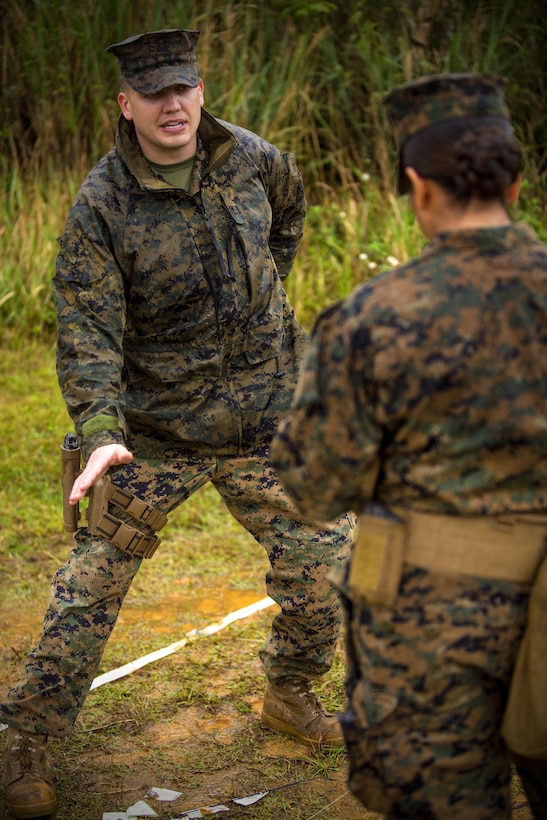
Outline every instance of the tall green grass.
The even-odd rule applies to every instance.
[[[365,172],[357,196],[330,190],[330,200],[309,206],[304,235],[294,269],[287,282],[288,292],[299,318],[306,328],[310,329],[319,311],[329,303],[345,296],[359,283],[416,255],[425,242],[411,214],[407,199],[383,192],[379,180]],[[0,192],[0,214],[4,215],[0,235],[0,343],[5,347],[15,347],[30,340],[51,340],[56,321],[50,280],[54,272],[57,249],[56,237],[61,233],[67,211],[83,175],[82,171],[55,175],[45,179],[38,176],[25,182],[14,172],[6,189]],[[513,213],[514,218],[527,220],[547,243],[547,225],[544,218],[544,208],[529,181],[525,181],[520,205]]]
[[[56,253],[56,237],[60,234],[65,216],[70,204],[70,194],[74,192],[76,187],[69,177],[60,174],[49,178],[43,178],[37,175],[32,179],[23,180],[15,171],[0,194],[0,212],[2,216],[0,236],[0,313],[2,336],[16,341],[26,337],[43,337],[54,329],[55,319],[50,282]]]
[[[365,180],[358,200],[346,194],[323,204],[310,205],[304,236],[295,267],[288,281],[289,294],[301,320],[309,329],[320,307],[345,295],[358,283],[393,264],[393,260],[402,261],[417,252],[423,241],[412,219],[406,202],[389,195],[385,200],[379,195],[377,181]],[[39,177],[24,181],[14,173],[9,188],[0,194],[0,213],[4,214],[5,224],[0,230],[0,316],[1,324],[0,342],[11,347],[30,337],[35,339],[50,338],[55,328],[55,314],[50,280],[54,272],[57,249],[56,237],[61,233],[65,217],[81,177],[77,173],[53,176],[45,181]]]
[[[397,0],[379,4],[373,0],[255,0],[251,2],[200,0],[92,0],[3,0],[0,39],[0,343],[12,344],[24,337],[50,336],[55,323],[50,284],[59,234],[75,191],[89,167],[113,144],[117,118],[117,63],[103,48],[132,33],[166,27],[200,28],[199,57],[205,84],[206,107],[214,114],[248,127],[296,155],[305,180],[310,207],[305,238],[288,289],[303,322],[310,325],[321,306],[347,293],[354,285],[390,265],[391,258],[401,261],[415,254],[423,242],[403,200],[394,198],[394,145],[379,101],[391,86],[424,73],[452,70],[495,70],[508,78],[507,98],[526,157],[527,182],[520,210],[540,233],[544,233],[547,193],[547,58],[538,3],[518,0]]]
[[[3,0],[0,105],[0,169],[64,167],[97,158],[110,145],[116,118],[117,63],[103,49],[131,33],[163,27],[200,28],[199,58],[207,86],[207,104],[215,114],[235,120],[296,151],[312,189],[323,183],[343,187],[356,181],[364,156],[379,167],[383,178],[386,173],[386,129],[377,101],[395,84],[425,72],[455,70],[494,70],[508,77],[508,99],[520,133],[544,172],[547,122],[547,59],[544,44],[545,27],[539,1],[505,0],[393,0],[388,4],[369,0],[348,0],[344,4],[322,0],[255,0],[251,2],[200,0],[159,0],[136,3],[131,0]]]

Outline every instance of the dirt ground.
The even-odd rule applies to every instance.
[[[318,817],[322,820],[368,820],[378,816],[364,810],[347,790],[345,756],[334,767],[330,761],[328,776],[314,770],[309,778],[309,750],[297,742],[258,728],[262,699],[260,695],[248,697],[249,713],[242,713],[228,701],[228,687],[236,673],[225,671],[208,674],[207,686],[215,701],[214,710],[201,703],[182,707],[168,720],[143,720],[139,730],[125,729],[124,724],[135,720],[133,711],[124,718],[117,713],[95,733],[95,741],[90,748],[76,748],[67,740],[50,739],[50,751],[64,782],[71,767],[74,786],[97,796],[97,809],[82,809],[67,787],[57,785],[60,807],[53,817],[60,820],[101,820],[103,811],[112,813],[112,820],[139,801],[144,801],[162,818],[174,818],[201,808],[202,816],[209,816],[205,809],[221,803],[229,809],[229,817],[252,818]],[[38,634],[44,607],[44,601],[27,602],[17,610],[0,602],[0,691],[5,692],[20,676],[23,658]],[[125,603],[117,627],[117,640],[123,645],[144,610]],[[149,684],[146,668],[140,675],[144,695],[143,709],[153,712],[153,700],[167,697],[168,681]],[[250,772],[248,762],[237,753],[243,738],[251,745],[259,744],[262,772]],[[152,788],[180,790],[183,794],[173,802],[159,802],[149,793]],[[256,804],[246,807],[234,803],[232,797],[247,797],[258,791],[270,792]],[[188,660],[188,653],[182,651],[169,658],[173,678]],[[101,689],[89,693],[84,712],[93,714]],[[307,804],[310,788],[317,808],[307,816],[300,813],[300,804]],[[161,628],[161,607],[151,608],[147,616]],[[190,774],[181,772],[181,755],[192,761]],[[265,627],[272,612],[255,616]],[[9,817],[0,793],[0,818]],[[193,644],[193,662],[199,661],[199,646]],[[212,619],[202,602],[204,625]],[[252,602],[239,593],[237,602],[246,606]],[[0,765],[3,769],[4,744],[0,740]],[[171,643],[170,629],[166,629],[165,644]],[[221,602],[220,607],[233,606],[229,600]],[[278,774],[281,761],[284,775]],[[255,672],[260,673],[257,659]],[[135,658],[141,654],[135,647]]]
[[[53,820],[102,820],[103,813],[120,814],[138,801],[146,801],[162,820],[172,820],[200,807],[226,804],[228,820],[372,820],[375,816],[362,808],[348,792],[346,753],[317,754],[278,734],[260,729],[259,720],[264,682],[257,651],[269,629],[273,610],[267,608],[134,673],[90,693],[72,735],[62,740],[50,740],[59,804]],[[54,355],[41,347],[1,359],[5,391],[0,396],[4,477],[0,487],[4,500],[0,508],[0,694],[20,679],[25,656],[38,639],[53,571],[65,561],[70,547],[68,535],[60,531],[59,474],[51,459],[68,427],[54,373]],[[215,623],[228,614],[263,598],[267,558],[219,504],[217,491],[205,487],[170,517],[160,551],[138,571],[104,655],[101,671],[111,670],[179,640],[191,630]],[[343,650],[341,646],[320,695],[331,709],[343,708]],[[532,820],[523,792],[515,777],[513,798],[514,820]],[[174,802],[160,803],[148,794],[151,788],[173,789],[183,794]],[[254,805],[242,806],[232,800],[264,791],[269,793]],[[8,818],[0,787],[0,820]],[[0,732],[0,772],[3,768],[4,743]],[[20,419],[25,419],[23,447],[20,440]],[[53,498],[55,516],[48,515]]]
[[[277,734],[260,730],[258,726],[261,703],[261,694],[248,696],[249,712],[244,714],[230,703],[227,696],[235,674],[222,670],[221,675],[210,674],[207,687],[214,696],[214,710],[201,703],[179,708],[169,719],[143,720],[138,732],[124,731],[123,723],[135,720],[133,712],[125,719],[117,713],[110,727],[107,723],[93,729],[96,741],[78,750],[70,746],[70,741],[51,741],[53,756],[61,765],[63,773],[60,795],[64,807],[54,815],[55,820],[100,820],[103,812],[113,812],[108,820],[118,820],[117,812],[123,812],[138,801],[144,801],[162,818],[176,818],[191,810],[223,804],[229,809],[228,817],[280,820],[293,817],[322,820],[371,820],[380,816],[366,811],[348,792],[346,780],[346,761],[343,753],[326,774],[313,768],[310,778],[309,753],[306,748]],[[21,665],[12,661],[27,650],[39,629],[43,607],[40,600],[16,610],[0,603],[0,691],[14,683]],[[147,694],[144,709],[153,712],[153,700],[165,698],[169,680],[157,681],[149,688],[146,672],[140,674]],[[515,780],[513,817],[517,820],[532,820],[520,783]],[[227,796],[244,797],[261,790],[261,777],[269,794],[252,806],[244,807],[227,800]],[[150,793],[151,788],[177,789],[183,779],[182,795],[176,801],[159,803]],[[258,747],[260,768],[237,753],[242,737]],[[133,628],[137,615],[130,603],[120,621],[120,641],[124,630]],[[97,797],[92,810],[81,805],[78,795],[82,790]],[[174,672],[186,662],[182,655],[174,655],[170,661]],[[313,789],[314,805],[305,816],[300,809],[308,800]],[[191,777],[182,777],[181,756],[193,770]],[[92,692],[85,707],[93,712],[96,695]],[[9,817],[0,796],[0,817]],[[253,616],[266,624],[271,614]],[[203,766],[195,768],[197,758],[203,759]],[[276,767],[273,786],[270,767]],[[150,618],[155,613],[151,605]],[[209,815],[189,814],[196,817]]]

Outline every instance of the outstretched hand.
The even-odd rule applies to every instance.
[[[73,505],[85,497],[87,492],[101,477],[105,475],[109,468],[119,465],[128,463],[132,461],[133,457],[132,453],[122,445],[116,444],[109,444],[97,448],[91,454],[84,469],[76,479],[73,485],[69,498],[69,503]]]

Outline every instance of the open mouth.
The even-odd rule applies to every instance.
[[[183,121],[171,121],[164,123],[160,126],[162,130],[170,132],[177,132],[182,130],[186,127],[186,123]]]

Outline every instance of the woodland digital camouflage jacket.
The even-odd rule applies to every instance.
[[[372,497],[387,507],[401,505],[419,510],[450,514],[485,514],[508,510],[547,510],[547,249],[526,226],[513,226],[437,234],[419,258],[357,288],[348,299],[325,312],[316,325],[295,399],[294,411],[272,443],[272,461],[282,481],[303,511],[325,521],[348,509],[360,514],[364,502]]]
[[[61,236],[54,287],[59,322],[57,368],[62,392],[87,454],[101,444],[124,441],[141,455],[160,456],[230,454],[246,452],[267,444],[290,403],[306,337],[295,318],[282,284],[290,271],[302,235],[306,204],[301,176],[294,159],[247,130],[216,120],[203,110],[198,137],[198,150],[189,193],[174,188],[151,170],[136,143],[132,125],[121,118],[115,147],[96,165],[82,185]]]

